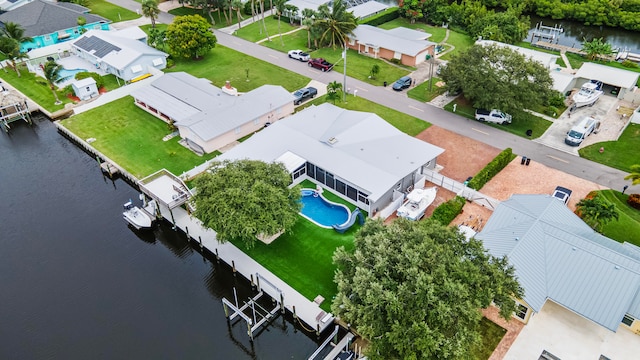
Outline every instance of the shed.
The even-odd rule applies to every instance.
[[[71,84],[75,94],[79,99],[84,101],[99,95],[95,79],[90,77],[75,81]]]
[[[575,76],[577,80],[576,86],[580,86],[584,83],[592,79],[602,81],[603,83],[620,89],[617,95],[619,99],[623,98],[626,93],[633,92],[639,77],[640,77],[640,73],[598,64],[595,63],[585,62],[576,73]]]

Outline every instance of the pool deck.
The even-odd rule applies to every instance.
[[[228,242],[222,243],[218,242],[215,231],[204,227],[199,220],[189,215],[185,209],[178,207],[171,210],[164,206],[160,206],[161,215],[171,223],[174,218],[176,226],[197,242],[201,240],[202,246],[230,265],[247,279],[259,279],[260,289],[278,302],[282,301],[285,308],[304,322],[303,328],[310,332],[315,330],[318,334],[334,323],[334,315],[322,310],[317,303],[305,297],[232,244]]]

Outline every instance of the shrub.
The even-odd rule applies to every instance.
[[[553,106],[549,106],[546,111],[547,115],[554,117],[557,115],[558,110],[557,108]]]
[[[640,194],[630,194],[628,197],[627,202],[630,206],[636,209],[640,210]]]
[[[384,23],[388,22],[397,18],[400,16],[399,9],[398,7],[392,7],[380,13],[370,17],[361,20],[358,24],[364,24],[373,26],[377,26]]]
[[[439,222],[444,225],[449,225],[462,210],[466,202],[465,198],[460,196],[456,196],[456,197],[438,206],[433,212],[431,218]]]
[[[102,76],[100,74],[92,72],[80,72],[75,75],[75,80],[80,80],[91,77],[95,80],[97,88],[102,88],[104,85],[104,80]]]
[[[172,68],[175,64],[175,61],[170,57],[166,59],[167,63],[166,67],[168,68]]]
[[[548,105],[558,108],[564,106],[564,103],[565,97],[562,93],[558,92],[554,92],[556,93],[548,99]]]
[[[394,64],[400,65],[401,63],[401,59],[393,58],[388,60],[390,61],[388,62],[390,62]]]
[[[467,186],[476,190],[480,189],[490,180],[512,161],[516,156],[516,155],[512,153],[512,148],[507,148],[499,154],[470,180]]]
[[[639,66],[638,64],[632,61],[628,60],[624,60],[621,64],[622,66],[630,68],[638,68]]]

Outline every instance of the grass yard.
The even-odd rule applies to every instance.
[[[421,22],[416,22],[412,24],[409,19],[404,18],[400,17],[380,25],[377,27],[388,30],[399,27],[403,27],[417,30],[421,30],[432,35],[428,40],[436,43],[440,43],[445,38],[446,34],[446,28],[432,26]]]
[[[141,16],[135,12],[118,6],[111,3],[105,0],[88,0],[88,5],[87,7],[91,9],[91,13],[97,15],[101,16],[110,20],[114,22],[126,21],[140,18]]]
[[[630,124],[625,130],[617,141],[609,141],[593,144],[579,149],[580,156],[595,162],[599,163],[627,172],[631,172],[631,165],[640,164],[640,152],[637,150],[640,149],[640,124]],[[599,150],[603,146],[604,152],[600,154]]]
[[[640,247],[640,210],[635,209],[627,204],[628,194],[622,194],[621,192],[613,190],[603,190],[597,192],[603,197],[610,202],[614,204],[619,212],[619,221],[612,221],[603,227],[602,231],[605,236],[622,243],[626,241]]]
[[[21,75],[19,78],[17,73],[11,69],[5,69],[6,72],[0,70],[0,78],[8,83],[51,113],[63,109],[65,104],[71,102],[61,90],[57,91],[58,97],[63,104],[55,105],[55,98],[49,86],[44,78],[38,77],[33,73],[30,73],[24,65],[18,65]]]
[[[294,30],[298,27],[290,25],[289,22],[281,20],[278,28],[278,18],[266,17],[264,23],[268,32],[265,33],[262,21],[255,22],[249,25],[243,27],[235,32],[235,35],[248,41],[255,42],[267,38],[268,33],[272,42],[276,42],[282,45],[279,34],[288,32]],[[306,37],[306,30],[305,35]]]
[[[402,67],[390,64],[385,61],[360,54],[353,50],[348,50],[347,55],[347,75],[356,79],[378,86],[382,86],[385,81],[389,84],[391,84],[401,77],[409,74],[410,70]],[[323,48],[314,51],[310,54],[315,58],[323,58],[330,62],[335,64],[333,71],[343,73],[344,66],[342,61],[342,49]],[[371,70],[374,64],[378,65],[380,70],[375,79],[369,78]]]
[[[212,26],[214,28],[218,29],[227,27],[237,23],[236,13],[234,12],[231,19],[231,23],[227,24],[224,14],[218,12],[217,10],[212,12],[211,15],[213,18],[213,24],[211,18],[207,11],[200,9],[196,9],[189,7],[181,7],[169,10],[169,13],[176,16],[193,15],[199,15],[206,19]],[[249,18],[243,14],[244,19]]]
[[[552,123],[544,119],[535,116],[529,113],[522,111],[512,113],[513,117],[512,123],[508,125],[503,125],[488,123],[485,124],[525,138],[535,139],[543,134]],[[465,98],[460,96],[444,107],[445,110],[453,112],[453,108],[454,104],[457,105],[455,113],[475,121],[475,110],[472,105]],[[532,130],[532,135],[527,137],[526,130]]]
[[[461,52],[467,49],[475,44],[475,40],[466,34],[457,32],[450,30],[448,39],[447,39],[446,43],[451,45],[455,47],[455,49],[441,56],[440,59],[445,60],[450,60],[452,56]]]
[[[347,95],[347,102],[345,103],[340,100],[336,101],[335,105],[346,109],[367,112],[371,112],[376,114],[401,131],[411,136],[415,136],[430,126],[430,123],[376,103],[372,102],[361,97],[355,97],[352,95]],[[317,105],[328,102],[326,94],[307,103],[305,107],[313,104]]]
[[[431,81],[428,79],[422,83],[408,91],[408,96],[413,99],[424,102],[428,102],[447,91],[443,87],[439,87],[435,85],[442,81],[440,78],[434,77]],[[431,91],[429,89],[431,83]]]
[[[482,339],[481,346],[472,348],[472,352],[475,360],[488,360],[498,344],[506,333],[505,329],[496,324],[484,317],[480,320],[479,329]]]
[[[222,87],[227,80],[241,92],[249,91],[266,84],[279,84],[289,91],[294,91],[306,85],[310,79],[298,74],[281,68],[268,62],[255,58],[222,46],[218,45],[200,60],[196,61],[189,59],[175,59],[175,66],[165,72],[171,72],[184,71],[194,76],[211,80],[217,87]],[[247,79],[247,68],[250,74]]]
[[[167,124],[135,106],[132,97],[128,96],[61,121],[62,124],[82,139],[95,138],[96,140],[91,145],[117,163],[139,179],[161,169],[165,168],[175,174],[180,174],[216,156],[217,152],[200,157],[179,144],[180,137],[176,137],[166,142],[161,139],[171,132]]]
[[[275,37],[272,37],[271,41],[266,41],[259,44],[281,52],[286,53],[290,50],[294,50],[299,49],[308,52],[312,52],[308,46],[308,33],[306,29],[302,29],[300,30],[283,36],[281,41],[279,36]]]

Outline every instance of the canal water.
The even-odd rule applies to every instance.
[[[254,293],[240,275],[236,278],[227,266],[207,259],[191,246],[184,235],[164,223],[147,233],[135,233],[122,218],[122,204],[130,199],[136,200],[139,193],[126,182],[103,177],[96,161],[58,133],[50,120],[36,117],[33,127],[17,122],[9,135],[0,133],[0,327],[0,359],[306,359],[317,347],[316,336],[305,332],[288,317],[278,317],[250,343],[244,322],[229,326],[224,315],[221,298],[233,299],[233,288],[237,287],[238,300],[245,300]]]

